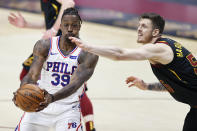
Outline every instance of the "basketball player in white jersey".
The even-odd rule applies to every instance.
[[[69,36],[79,37],[79,32],[82,22],[77,10],[74,8],[68,8],[63,12],[60,28],[62,32],[62,36],[53,37],[47,40],[40,40],[35,44],[33,52],[34,58],[33,62],[29,71],[22,81],[20,86],[29,83],[38,84],[41,89],[45,90],[45,100],[40,106],[37,110],[37,112],[31,113],[24,113],[15,131],[47,131],[54,127],[56,131],[82,131],[81,122],[81,118],[79,101],[80,97],[83,93],[83,84],[91,77],[93,73],[98,60],[98,56],[89,53],[82,50],[69,40]],[[15,96],[12,100],[15,101]]]

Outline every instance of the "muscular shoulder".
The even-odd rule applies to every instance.
[[[85,62],[92,63],[97,63],[99,57],[98,56],[91,53],[87,52],[83,50],[80,52],[79,59],[78,60],[79,64],[81,64]]]
[[[142,49],[145,53],[148,60],[154,61],[158,63],[164,64],[168,64],[169,63],[173,60],[173,55],[174,57],[171,47],[166,44],[161,43],[157,43],[155,44],[148,44],[143,46]]]
[[[50,39],[46,39],[48,40],[41,40],[37,41],[34,47],[33,54],[37,56],[40,56],[45,58],[49,55],[48,54],[50,47]]]

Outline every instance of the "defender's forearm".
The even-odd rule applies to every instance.
[[[84,49],[87,50],[87,51],[100,56],[106,57],[113,60],[120,60],[121,57],[123,52],[120,48],[114,47],[100,46],[90,45],[86,48]]]
[[[160,91],[167,91],[165,87],[160,83],[150,83],[148,84],[147,85],[147,90]]]

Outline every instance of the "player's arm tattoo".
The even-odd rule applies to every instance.
[[[33,61],[31,65],[30,69],[28,73],[23,79],[20,86],[25,85],[23,84],[29,83],[36,84],[38,79],[39,79],[40,73],[43,65],[48,55],[49,50],[50,46],[50,41],[48,40],[39,40],[35,45],[33,51],[33,57],[34,55]]]
[[[168,91],[166,89],[162,84],[158,82],[159,83],[149,83],[147,86],[147,90],[161,91]]]
[[[98,56],[97,56],[93,54],[82,51],[80,54],[79,62],[79,66],[78,67],[71,78],[71,80],[69,84],[65,87],[59,91],[54,94],[53,93],[54,99],[52,100],[56,101],[65,98],[69,96],[78,90],[92,75],[96,66],[98,60]]]

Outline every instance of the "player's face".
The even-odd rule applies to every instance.
[[[152,35],[153,29],[152,21],[148,19],[140,19],[139,24],[137,31],[138,35],[137,42],[140,43],[144,44],[149,43],[152,41],[153,37]]]
[[[62,36],[69,40],[68,37],[73,36],[73,37],[77,37],[79,36],[79,32],[81,25],[79,19],[76,15],[64,15],[62,19],[60,27],[62,32]]]

